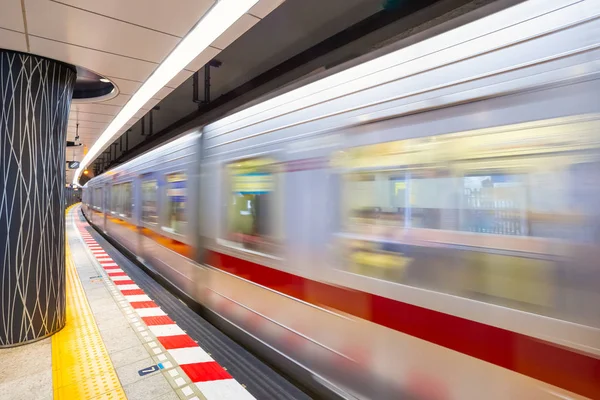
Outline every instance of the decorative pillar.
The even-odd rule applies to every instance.
[[[65,325],[65,201],[66,136],[69,111],[77,72],[72,66],[38,56],[0,49],[0,348],[27,343],[52,335]]]

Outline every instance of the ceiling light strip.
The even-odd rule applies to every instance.
[[[162,88],[211,44],[252,7],[260,0],[219,0],[184,38],[131,98],[121,110],[90,149],[82,161],[74,176],[73,183],[77,185],[82,172],[96,157],[105,147],[117,137],[121,128]]]

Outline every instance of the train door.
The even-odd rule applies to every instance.
[[[337,182],[336,177],[329,168],[331,155],[335,151],[341,140],[339,134],[328,135],[319,135],[290,143],[285,154],[286,159],[285,178],[281,185],[285,190],[282,217],[286,219],[285,229],[287,242],[288,262],[294,264],[295,268],[317,276],[322,276],[324,267],[328,262],[328,254],[330,247],[331,233],[337,217],[330,211],[336,207],[332,202],[337,202]]]
[[[107,220],[109,212],[110,214],[111,208],[111,186],[108,182],[104,186],[103,195],[104,193],[103,200],[103,207],[102,205],[103,213],[103,217],[102,221],[101,228],[104,232],[106,232]]]
[[[138,230],[139,234],[139,255],[145,260],[149,259],[148,248],[153,243],[149,235],[153,231],[157,230],[160,225],[160,199],[159,190],[160,186],[159,179],[159,175],[155,173],[146,173],[139,176],[141,191],[140,201]]]

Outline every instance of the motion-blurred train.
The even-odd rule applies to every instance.
[[[93,224],[187,296],[220,317],[229,330],[303,384],[324,387],[342,398],[513,399],[600,398],[600,0],[530,0],[411,45],[397,44],[394,50],[332,73],[214,121],[91,180],[84,188],[84,213]]]

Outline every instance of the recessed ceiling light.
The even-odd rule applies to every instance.
[[[110,83],[110,80],[105,78],[100,78],[100,82],[109,83]]]
[[[220,36],[252,7],[260,0],[220,0],[210,9],[157,68],[125,105],[94,144],[81,162],[80,168],[74,174],[73,182],[78,185],[78,180],[83,170],[104,148],[109,142],[117,137],[121,128],[134,116],[136,112],[173,78]]]

